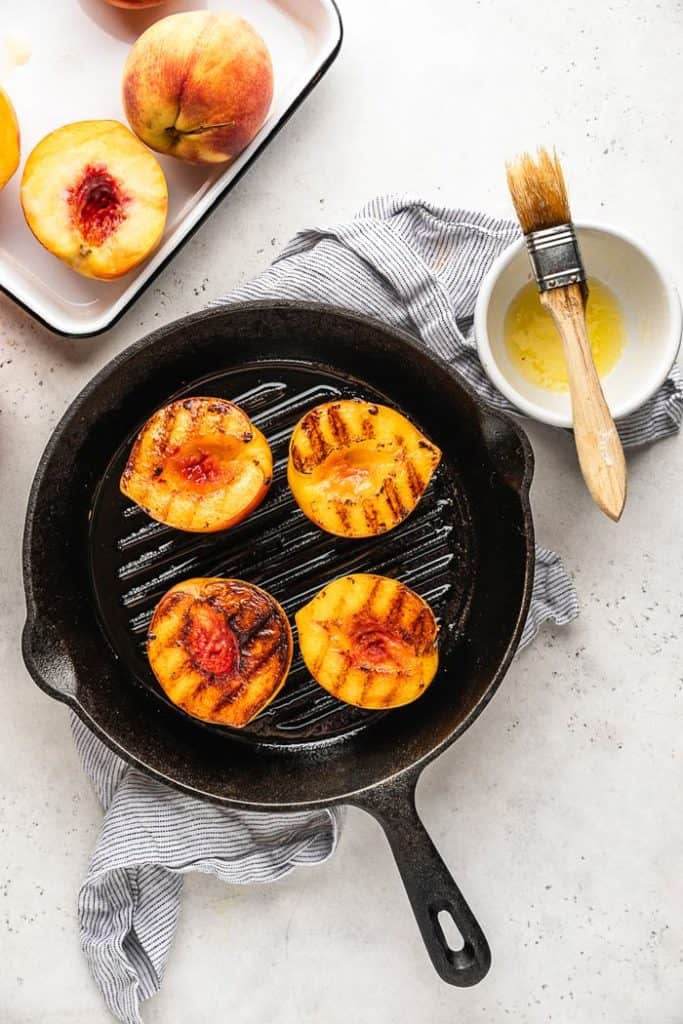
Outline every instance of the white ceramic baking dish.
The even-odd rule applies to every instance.
[[[99,0],[23,0],[2,16],[0,48],[11,38],[29,45],[32,57],[23,65],[12,68],[8,60],[1,76],[17,110],[22,133],[22,163],[16,175],[0,194],[0,288],[55,332],[75,336],[94,335],[110,327],[150,282],[247,168],[319,80],[335,58],[342,40],[342,24],[334,0],[195,0],[173,0],[162,7],[141,11],[127,11],[111,7]],[[171,158],[159,157],[169,184],[169,214],[165,235],[157,252],[140,267],[114,282],[99,282],[78,275],[41,247],[25,224],[19,201],[19,186],[24,162],[34,145],[48,132],[68,122],[93,118],[114,118],[126,123],[119,94],[122,69],[131,44],[150,23],[167,14],[196,8],[231,9],[248,19],[267,41],[274,64],[275,88],[270,115],[251,145],[226,169],[196,167]]]

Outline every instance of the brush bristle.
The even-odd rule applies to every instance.
[[[516,160],[506,164],[507,180],[512,199],[522,230],[524,234],[571,222],[571,213],[562,169],[556,151],[551,155],[545,148],[539,148],[536,160],[528,153],[524,153]]]

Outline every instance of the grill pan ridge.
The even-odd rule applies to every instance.
[[[491,959],[485,936],[419,818],[414,793],[421,771],[468,728],[493,696],[517,648],[528,610],[534,573],[534,538],[529,496],[534,457],[523,431],[509,418],[487,408],[452,369],[407,334],[361,315],[308,303],[277,301],[244,303],[197,313],[159,330],[116,357],[81,391],[57,426],[39,464],[29,499],[24,539],[24,579],[28,615],[22,638],[24,660],[34,681],[51,696],[68,704],[105,743],[137,768],[186,793],[221,804],[271,812],[352,804],[373,815],[385,831],[431,961],[443,981],[460,986],[474,985],[486,975]],[[430,602],[440,622],[440,666],[433,683],[416,703],[388,712],[364,711],[341,704],[315,684],[297,656],[287,684],[267,711],[243,730],[204,724],[171,706],[154,679],[145,656],[146,629],[154,604],[173,583],[198,574],[234,575],[268,588],[290,616],[327,582],[350,571],[374,571],[401,579]],[[421,502],[404,523],[383,536],[354,541],[328,536],[308,521],[292,500],[285,478],[288,439],[296,422],[311,406],[338,396],[364,398],[400,409],[443,453],[442,462]],[[154,522],[119,493],[119,478],[137,430],[155,410],[177,397],[195,394],[220,396],[240,404],[272,443],[275,481],[262,505],[242,524],[220,535],[184,534]],[[462,949],[451,949],[438,920],[442,911],[450,914],[463,938]]]
[[[357,540],[335,537],[320,530],[298,509],[286,481],[288,442],[297,420],[316,404],[346,396],[390,404],[390,399],[363,384],[320,369],[312,371],[281,363],[269,366],[257,364],[218,374],[174,395],[176,399],[198,394],[226,398],[239,405],[266,436],[273,451],[273,485],[261,506],[241,525],[215,534],[187,534],[153,521],[119,492],[119,480],[137,430],[120,445],[96,490],[90,516],[90,574],[102,628],[113,649],[130,670],[133,678],[166,704],[171,704],[151,674],[146,655],[146,632],[155,605],[172,585],[194,576],[240,577],[267,590],[281,603],[290,620],[295,638],[295,655],[285,687],[271,705],[243,730],[193,721],[203,728],[265,743],[314,742],[365,727],[387,711],[367,711],[341,703],[312,680],[297,649],[294,613],[335,577],[352,572],[371,572],[398,578],[430,603],[440,624],[440,648],[458,641],[467,610],[474,569],[474,542],[466,496],[450,463],[442,463],[414,513],[396,529],[374,538]]]

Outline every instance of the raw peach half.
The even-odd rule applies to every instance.
[[[140,36],[131,49],[123,74],[123,99],[125,112],[131,128],[152,149],[186,160],[202,163],[221,163],[232,160],[251,142],[266,118],[273,96],[273,77],[271,60],[265,42],[249,23],[235,14],[204,11],[190,11],[170,15],[154,23]]]
[[[399,412],[375,403],[357,400],[338,400],[315,407],[304,416],[294,429],[290,444],[288,466],[288,481],[294,497],[304,513],[321,528],[332,534],[358,538],[380,534],[394,528],[411,513],[419,501],[440,461],[441,451],[430,442]]]
[[[226,529],[242,520],[261,503],[269,488],[272,478],[272,454],[267,441],[242,410],[227,400],[215,398],[194,397],[175,401],[157,411],[145,424],[138,435],[122,475],[120,486],[122,492],[142,507],[152,518],[178,529],[193,532],[213,532]]]
[[[78,122],[61,127],[39,142],[29,156],[24,170],[21,188],[22,208],[31,231],[42,245],[81,274],[98,279],[118,278],[140,264],[158,245],[165,227],[168,199],[165,177],[157,160],[125,126],[114,120]]]
[[[196,578],[177,584],[166,593],[157,606],[149,627],[147,648],[150,665],[162,688],[172,702],[194,717],[216,724],[242,727],[262,712],[285,684],[292,658],[292,633],[286,614],[274,598],[256,586],[240,580],[215,578]]]
[[[20,136],[18,122],[14,108],[8,95],[4,89],[0,86],[0,190],[8,182],[17,169],[20,157]]]
[[[393,708],[412,702],[424,692],[434,677],[438,667],[437,624],[429,605],[407,586],[393,579],[371,574],[354,574],[332,581],[295,615],[299,644],[304,661],[315,680],[332,695],[347,703],[369,709]]]

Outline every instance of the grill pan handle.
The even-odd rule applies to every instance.
[[[72,706],[76,705],[77,680],[76,671],[71,656],[63,639],[51,623],[30,604],[22,635],[22,652],[25,663],[36,684],[50,696]]]
[[[436,971],[445,982],[462,987],[476,985],[486,974],[492,960],[487,940],[418,815],[415,802],[416,775],[400,777],[379,787],[356,794],[351,802],[374,817],[381,826],[387,837],[424,941]],[[450,915],[463,939],[462,949],[451,949],[439,920],[442,911]]]

